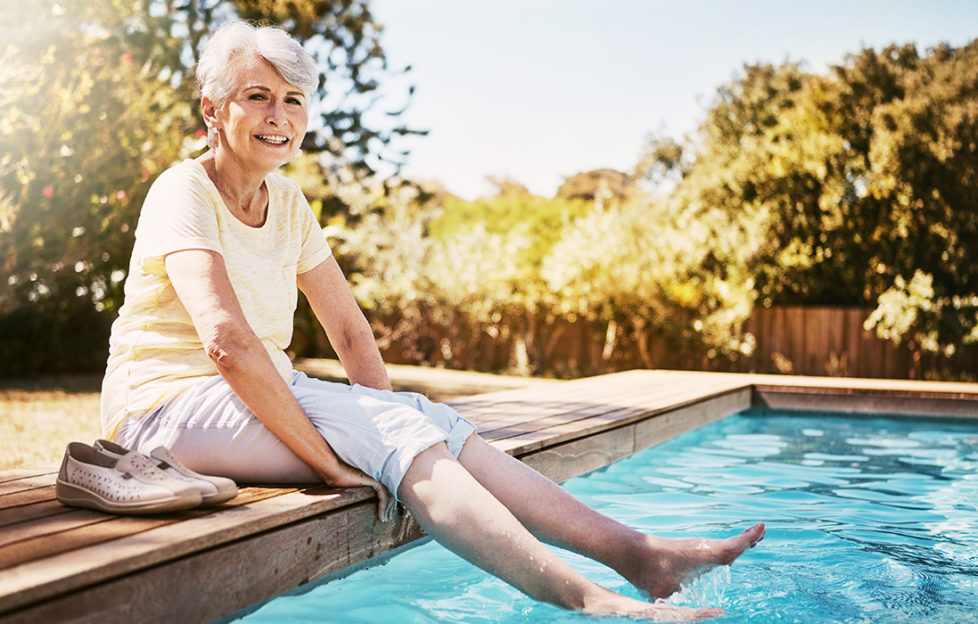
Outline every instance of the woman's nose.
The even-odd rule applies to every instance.
[[[284,106],[281,101],[275,100],[270,103],[269,109],[267,115],[266,122],[272,125],[278,126],[288,122],[285,113]]]

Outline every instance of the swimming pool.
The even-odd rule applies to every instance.
[[[697,535],[723,537],[762,519],[768,526],[767,538],[730,568],[715,570],[668,600],[674,604],[722,606],[728,613],[714,622],[739,622],[975,622],[978,594],[978,422],[787,413],[753,410],[723,419],[565,484],[578,498],[633,527],[667,536]],[[369,567],[329,582],[311,584],[270,601],[234,621],[255,622],[586,622],[594,619],[535,602],[431,542],[392,557],[386,564]],[[585,575],[622,593],[639,595],[609,568],[563,550],[560,554]]]

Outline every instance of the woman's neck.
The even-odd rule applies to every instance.
[[[259,227],[264,224],[267,216],[268,197],[264,179],[268,172],[248,171],[223,158],[211,151],[206,153],[199,159],[231,213],[242,222],[252,227]]]

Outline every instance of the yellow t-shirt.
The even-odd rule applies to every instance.
[[[135,234],[135,241],[125,288],[125,301],[112,327],[108,362],[101,393],[101,423],[104,436],[112,437],[127,417],[139,417],[172,400],[203,379],[218,374],[193,326],[192,320],[177,297],[165,269],[164,255],[186,249],[210,249],[223,256],[230,280],[248,322],[262,342],[283,379],[290,380],[293,368],[285,350],[291,341],[297,296],[297,275],[312,269],[331,256],[326,239],[298,185],[277,173],[265,177],[269,197],[266,223],[257,229],[244,224],[230,213],[200,162],[187,159],[161,174],[151,187],[143,205]]]

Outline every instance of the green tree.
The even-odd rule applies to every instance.
[[[121,301],[121,283],[128,261],[136,212],[149,180],[181,154],[194,123],[188,96],[170,82],[168,68],[179,51],[175,40],[146,38],[142,33],[156,28],[157,19],[145,14],[134,17],[127,1],[86,2],[3,3],[0,18],[5,28],[0,66],[0,190],[7,206],[0,220],[3,282],[0,286],[0,357],[4,373],[90,369],[105,363],[107,316]]]
[[[749,271],[750,261],[762,242],[758,232],[745,217],[733,223],[721,210],[695,213],[680,204],[635,195],[631,201],[606,208],[597,207],[570,227],[543,264],[542,275],[558,299],[557,311],[568,318],[582,317],[606,328],[602,358],[610,362],[620,341],[635,344],[645,367],[652,368],[669,359],[668,354],[652,352],[654,343],[673,351],[734,359],[752,353],[753,339],[740,328],[753,306],[754,283]]]
[[[959,345],[978,343],[978,207],[978,40],[963,48],[937,47],[915,64],[914,71],[901,78],[902,96],[875,108],[873,115],[873,139],[869,149],[870,173],[867,194],[872,205],[879,207],[880,222],[875,237],[882,249],[875,261],[876,274],[884,278],[885,292],[873,294],[879,297],[879,308],[866,325],[876,328],[880,335],[906,341],[913,350],[952,354]],[[902,307],[916,319],[909,327],[890,321],[892,310]]]
[[[622,172],[605,168],[575,174],[567,177],[557,190],[556,197],[566,199],[580,199],[592,201],[603,201],[608,200],[623,201],[629,194],[632,184],[631,176]]]
[[[676,154],[674,141],[654,139],[639,171],[651,178],[676,181],[672,198],[697,215],[720,209],[735,222],[741,213],[764,230],[764,242],[753,260],[752,272],[762,305],[791,303],[881,305],[868,325],[891,337],[897,334],[881,307],[927,300],[927,305],[915,307],[915,327],[898,335],[912,347],[948,353],[956,345],[974,341],[978,269],[974,241],[978,220],[975,202],[976,127],[975,123],[976,43],[957,49],[942,45],[922,57],[912,45],[862,50],[822,76],[804,72],[796,64],[747,66],[742,76],[722,89],[698,133]],[[912,282],[914,296],[879,298],[886,292],[903,293]]]
[[[379,39],[381,31],[364,0],[294,2],[270,0],[94,0],[83,2],[41,1],[0,3],[0,85],[0,243],[3,278],[0,290],[0,373],[97,369],[104,363],[108,326],[119,304],[138,210],[149,184],[162,169],[205,148],[192,82],[193,64],[207,33],[223,21],[236,17],[284,24],[317,57],[320,67],[321,114],[302,145],[309,155],[292,168],[306,173],[306,181],[326,176],[329,182],[308,184],[322,217],[349,211],[336,189],[360,181],[386,166],[393,173],[404,159],[397,138],[413,132],[397,122],[410,93],[393,107],[386,104],[385,80],[396,83],[400,73],[389,70]]]
[[[588,214],[595,202],[581,199],[547,198],[531,195],[511,184],[501,185],[498,195],[471,201],[450,197],[444,199],[441,212],[429,225],[430,236],[436,241],[434,250],[442,260],[436,260],[429,270],[447,299],[457,301],[461,310],[481,328],[482,333],[511,345],[509,370],[520,373],[536,372],[555,344],[542,338],[554,321],[555,296],[543,278],[541,270],[546,258],[579,217]]]

